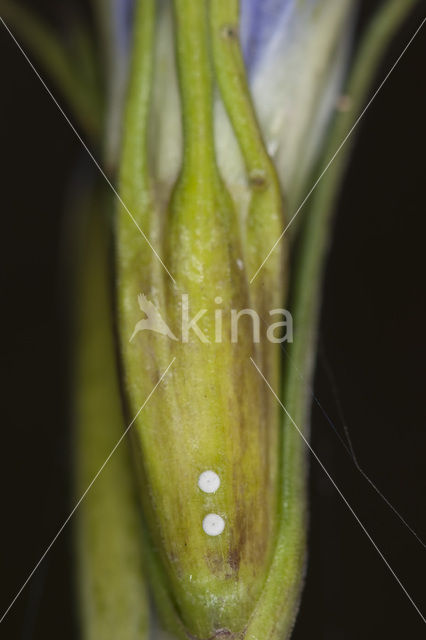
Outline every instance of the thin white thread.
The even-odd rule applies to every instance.
[[[323,364],[331,386],[331,390],[334,396],[340,419],[346,439],[346,442],[337,429],[335,425],[315,394],[311,393],[313,399],[318,406],[351,459],[355,467],[360,474],[369,484],[377,494],[398,518],[400,521],[421,545],[426,549],[426,544],[393,504],[372,480],[360,464],[353,445],[348,426],[345,421],[344,414],[339,397],[333,373],[329,364],[326,360],[324,354],[322,354]],[[301,380],[304,380],[302,375],[299,371]]]
[[[359,116],[329,161],[292,217],[279,237],[276,241],[250,281],[251,285],[291,225],[322,179],[350,137],[385,84],[420,31],[426,21],[425,17],[415,32],[376,90]]]
[[[126,205],[99,163],[63,109],[22,47],[2,17],[0,17],[2,23],[12,39],[27,62],[56,106],[64,118],[99,171],[135,225],[138,230],[153,252],[173,282],[176,284],[176,282],[161,258],[149,240]]]
[[[102,465],[99,469],[90,483],[50,543],[45,550],[41,557],[32,570],[25,581],[20,588],[0,619],[1,624],[39,567],[78,508],[95,482],[130,429],[143,409],[146,405],[174,362],[176,358],[174,357],[153,388],[136,414],[119,439]]]
[[[426,624],[426,619],[391,566],[386,558],[350,504],[333,478],[324,465],[321,460],[287,410],[251,356],[250,360],[276,399],[299,434],[315,459],[322,469],[355,519],[358,524],[371,543],[406,596],[425,624]]]

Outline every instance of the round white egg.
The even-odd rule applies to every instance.
[[[225,522],[223,518],[217,514],[211,513],[206,515],[203,521],[203,529],[206,534],[210,536],[216,536],[220,535],[223,531],[225,527]]]
[[[198,482],[198,486],[202,492],[211,494],[216,492],[220,486],[220,479],[217,473],[211,470],[206,470],[199,475]]]

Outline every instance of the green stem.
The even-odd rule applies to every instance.
[[[238,20],[239,4],[238,0],[210,0],[210,16],[211,36],[216,75],[222,98],[244,158],[251,195],[247,223],[247,234],[246,245],[249,277],[254,274],[269,247],[273,244],[284,222],[283,205],[280,187],[274,166],[266,149],[257,120],[246,78],[245,67],[238,35]],[[259,304],[271,308],[283,302],[283,281],[282,264],[286,250],[284,242],[271,256],[271,263],[265,265],[266,268],[259,280],[252,285],[252,292],[258,291]],[[273,300],[265,301],[265,289],[274,293]],[[256,303],[255,292],[253,296]]]
[[[217,78],[223,99],[241,148],[248,172],[263,171],[274,174],[274,169],[265,147],[255,113],[247,83],[245,68],[238,35],[238,24],[239,4],[238,0],[210,0],[210,18],[212,45]]]
[[[148,157],[148,125],[152,83],[153,53],[153,45],[155,10],[154,0],[137,0],[134,21],[134,32],[133,50],[124,123],[123,144],[120,179],[123,199],[141,226],[149,222],[146,218],[151,201],[150,184],[150,173]]]
[[[152,184],[148,152],[148,138],[152,85],[153,53],[155,13],[155,0],[137,0],[134,20],[132,57],[124,119],[123,140],[120,170],[120,196],[125,205],[120,207],[118,215],[118,243],[121,284],[127,279],[131,281],[137,272],[140,276],[145,288],[151,277],[152,254],[151,250],[141,251],[141,244],[146,242],[136,228],[136,224],[147,238],[151,237],[153,222],[153,201]]]
[[[216,172],[213,129],[212,98],[212,72],[208,46],[207,11],[205,0],[174,0],[179,80],[181,93],[184,139],[183,175],[192,175],[203,176],[203,181],[212,179]]]

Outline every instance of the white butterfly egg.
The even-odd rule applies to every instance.
[[[219,489],[221,481],[217,473],[211,470],[206,470],[199,475],[198,482],[198,488],[205,493],[215,493]]]
[[[203,529],[206,534],[210,536],[216,536],[220,535],[223,531],[225,527],[225,522],[223,518],[217,514],[211,513],[206,515],[203,521]]]

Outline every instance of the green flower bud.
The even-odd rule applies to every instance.
[[[152,545],[149,553],[153,590],[175,633],[183,639],[244,638],[255,640],[288,638],[295,619],[304,572],[306,536],[306,453],[300,435],[295,432],[291,416],[306,418],[306,385],[295,367],[285,374],[283,386],[289,409],[282,432],[276,400],[271,390],[281,388],[279,350],[264,328],[270,313],[284,304],[288,274],[287,247],[283,241],[270,252],[286,223],[282,188],[262,136],[246,79],[238,35],[237,2],[174,0],[174,22],[163,12],[156,24],[153,0],[137,3],[133,57],[125,121],[120,181],[122,205],[118,219],[119,328],[129,415],[137,415],[133,433],[143,502]],[[305,343],[299,341],[295,354],[304,371],[311,372],[317,299],[310,286],[320,277],[328,218],[324,213],[318,242],[297,267],[295,305]],[[240,181],[230,181],[223,169],[220,129],[225,121],[234,159],[238,157]],[[163,106],[159,100],[166,79],[178,87],[177,99]],[[334,32],[343,25],[350,5],[347,1],[329,35],[336,48],[341,39]],[[166,53],[170,27],[175,41],[177,81]],[[235,337],[235,320],[244,309],[245,316]],[[330,202],[325,182],[318,198]],[[259,338],[253,328],[258,317],[260,325]],[[181,129],[176,121],[177,112],[181,118]],[[310,233],[307,246],[316,239]]]
[[[82,633],[86,638],[141,638],[151,633],[142,559],[163,620],[179,639],[277,640],[289,637],[297,612],[306,554],[306,443],[309,383],[311,378],[320,287],[332,211],[350,147],[349,139],[358,122],[371,79],[387,43],[416,0],[385,1],[364,35],[347,87],[350,108],[335,115],[323,148],[323,170],[315,186],[291,272],[291,303],[298,334],[281,375],[278,347],[266,320],[285,302],[289,269],[285,242],[277,242],[285,224],[284,188],[292,210],[298,202],[336,98],[345,58],[348,19],[357,0],[316,0],[280,3],[280,23],[292,37],[276,48],[271,15],[241,56],[237,0],[174,0],[173,19],[167,1],[137,0],[130,80],[123,128],[117,244],[119,324],[125,392],[146,526],[141,530],[129,457],[119,426],[122,417],[110,309],[107,220],[96,206],[88,218],[76,282],[82,304],[76,312],[74,379],[77,505],[79,510],[76,530]],[[133,0],[98,4],[109,59],[108,98],[104,100],[92,51],[83,37],[76,49],[63,49],[60,40],[33,15],[1,0],[2,15],[11,20],[63,90],[85,130],[100,145],[102,113],[108,113],[105,156],[111,175],[115,171],[123,90],[127,77],[127,12]],[[269,43],[260,74],[247,80],[259,42]],[[279,3],[247,1],[253,21]],[[285,415],[279,418],[277,399]]]
[[[254,140],[246,178],[251,202],[244,220],[229,193],[217,167],[213,123],[213,64],[206,4],[183,1],[175,2],[175,33],[183,128],[183,153],[181,170],[168,202],[164,204],[148,153],[153,17],[152,2],[139,2],[125,131],[120,194],[135,220],[123,209],[118,220],[118,245],[120,329],[129,406],[135,414],[172,361],[173,365],[135,422],[135,441],[139,451],[145,505],[153,541],[160,557],[172,600],[189,635],[205,639],[219,632],[241,633],[257,602],[271,561],[277,526],[278,466],[279,437],[277,404],[260,379],[249,358],[257,360],[274,384],[278,384],[278,347],[267,343],[262,321],[267,310],[282,305],[283,248],[279,248],[252,291],[248,281],[254,266],[274,242],[283,226],[282,200],[275,172],[265,152],[245,87],[241,87],[243,107],[249,112],[247,137]],[[135,331],[143,309],[149,313],[155,306],[170,331]],[[246,308],[259,315],[260,342],[253,341],[251,315],[238,318],[238,335],[234,335],[236,314]],[[198,483],[201,474],[212,470],[221,481],[215,493],[203,492]],[[134,220],[148,236],[157,257],[134,225]],[[224,529],[219,535],[210,535],[215,526]],[[195,324],[190,322],[200,312],[202,316]]]

